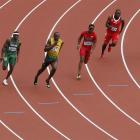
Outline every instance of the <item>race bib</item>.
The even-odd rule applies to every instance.
[[[84,45],[87,46],[92,46],[93,44],[93,42],[89,41],[84,41]]]
[[[116,32],[117,30],[117,28],[115,27],[111,27],[111,31]]]
[[[59,47],[56,46],[52,48],[51,51],[55,52],[59,52]]]
[[[9,51],[14,52],[18,51],[17,50],[17,48],[13,47],[9,47]]]

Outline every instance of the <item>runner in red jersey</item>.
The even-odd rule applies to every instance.
[[[91,53],[93,49],[94,51],[95,47],[95,44],[97,40],[96,33],[94,31],[95,26],[92,24],[90,24],[88,28],[88,31],[86,31],[82,32],[78,40],[77,48],[79,51],[79,47],[80,49],[80,59],[78,67],[77,78],[78,79],[82,78],[81,77],[81,71],[82,65],[83,63],[87,64]],[[80,45],[81,41],[83,38],[83,44],[82,42],[81,48]]]
[[[111,51],[111,47],[115,47],[118,41],[120,33],[121,33],[124,27],[124,20],[122,20],[121,16],[121,12],[118,8],[115,12],[115,14],[110,17],[108,17],[108,19],[106,23],[107,30],[105,35],[105,39],[103,44],[102,46],[102,50],[101,57],[103,57],[104,53],[105,50],[108,44],[109,44],[108,51],[109,52]],[[110,40],[112,40],[112,41],[109,45]]]

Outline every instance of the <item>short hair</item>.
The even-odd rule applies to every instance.
[[[54,32],[54,36],[60,36],[60,33],[58,32]]]
[[[95,26],[95,25],[91,23],[90,25],[89,23],[89,27],[93,26],[94,28]]]
[[[120,12],[121,14],[121,10],[120,9],[116,9],[115,12]]]

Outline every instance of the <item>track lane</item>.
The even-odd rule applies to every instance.
[[[115,129],[119,134],[118,135],[123,139],[127,137],[129,139],[130,139],[136,135],[138,136],[139,135],[138,130],[139,132],[139,127],[137,126],[130,120],[126,117],[123,116],[123,114],[121,114],[113,110],[114,107],[108,107],[109,106],[104,99],[101,98],[101,103],[105,103],[99,106],[98,107],[101,107],[102,109],[101,113],[97,112],[100,114],[99,118],[98,119],[103,122],[102,125],[105,125],[105,123],[108,131],[109,127],[114,127],[113,124],[115,123],[116,128],[112,128],[114,130],[110,130],[113,131],[115,134]],[[60,73],[55,77],[57,77],[56,83],[58,83],[59,87],[66,87],[67,84],[70,85],[70,83],[75,82],[71,79],[69,83],[68,80],[64,79],[63,80],[61,79],[62,73],[61,75],[62,71],[64,75],[68,77],[70,77],[74,71],[73,64],[74,62],[69,58],[75,58],[74,55],[75,55],[72,47],[71,49],[71,53],[66,53],[68,52],[64,51],[62,58],[67,58],[68,64],[71,64],[69,68],[68,65],[67,67],[64,71],[66,60],[63,64],[63,66],[61,63],[61,67],[59,71]],[[75,83],[76,85],[73,84],[71,87],[73,88],[71,89],[61,88],[64,93],[66,93],[70,100],[71,98],[71,94],[77,92],[80,88],[82,89],[81,91],[90,92],[94,94],[94,99],[95,97],[95,92],[97,92],[96,90],[92,88],[92,90],[89,88],[85,89],[85,87],[84,86],[80,87],[80,85],[78,86],[79,85]],[[71,17],[65,17],[65,19],[62,23],[61,26],[58,27],[57,30],[61,30],[61,27],[63,27],[63,34],[65,30],[66,31],[71,33],[72,28],[69,30],[66,28],[73,25],[74,27],[75,23],[74,21],[72,25],[71,21],[68,19]],[[111,112],[113,111],[112,119],[110,121],[111,126],[107,126],[108,124],[108,123],[103,121],[101,116],[104,116],[104,114],[106,119],[107,119],[111,117],[111,115],[104,111],[105,109],[106,108],[110,110],[110,108],[111,108]],[[93,102],[95,101],[96,104],[90,103],[90,104],[91,105],[87,107],[89,111],[90,106],[95,106],[94,107],[96,106],[98,112],[97,104],[97,98],[93,101],[93,97],[92,100],[91,97],[86,103],[89,104],[89,101],[90,99],[92,103]],[[131,138],[124,133],[125,132],[125,128],[126,129],[131,132]],[[125,126],[120,128],[119,126],[120,124],[118,123],[122,121],[123,118],[123,124],[127,125],[127,127]],[[123,3],[118,2],[114,7],[115,7],[126,4],[124,3],[126,2],[121,2]],[[71,40],[74,40],[74,34],[76,33],[72,32],[73,33],[71,38],[73,37]],[[70,41],[69,44],[65,44],[68,46],[72,46],[72,44]],[[90,86],[86,85],[88,87],[93,86],[92,83],[87,83],[91,85]],[[99,56],[100,55],[94,57],[96,57],[96,60],[98,60]],[[91,113],[87,111],[89,115],[90,117],[91,115]],[[74,92],[73,90],[76,86],[76,90]],[[81,22],[78,20],[80,24],[79,24],[81,27]],[[68,36],[66,32],[64,36]],[[86,78],[85,81],[86,81],[90,80]],[[65,20],[69,22],[66,24]],[[69,72],[69,76],[67,76],[67,73]],[[134,11],[132,10],[128,11],[130,12]],[[78,19],[76,16],[74,19]],[[67,72],[68,68],[70,71],[70,73],[68,70]],[[92,114],[94,116],[95,116],[93,112]],[[117,120],[119,122],[116,124]],[[76,30],[75,27],[73,30]],[[79,105],[83,104],[79,101],[81,104]],[[114,10],[111,11],[114,12]],[[88,14],[86,16],[87,18]],[[101,20],[100,23],[102,23]],[[117,124],[118,126],[118,127],[116,126]],[[89,21],[87,24],[88,25]],[[89,10],[89,7],[88,8]],[[87,10],[86,12],[87,13]],[[95,117],[94,118],[95,120]]]
[[[29,139],[44,139],[44,137],[50,139],[61,139],[61,138],[58,134],[53,131],[38,119],[27,107],[16,94],[15,90],[11,87],[13,86],[5,87],[4,88],[1,84],[0,86],[1,92],[0,90],[1,95],[0,102],[1,102],[0,111],[0,119],[4,121],[9,127],[20,135],[24,137],[22,138]],[[0,28],[2,36],[1,36],[0,40],[2,44],[8,36],[10,36],[11,33],[16,26],[20,21],[27,13],[31,9],[40,2],[39,1],[39,0],[30,1],[25,3],[25,1],[23,0],[17,1],[19,0],[13,0],[10,5],[7,5],[1,12],[0,10],[0,15],[1,21]],[[25,113],[22,115],[8,115],[4,113],[11,111],[9,112],[21,111]],[[5,73],[1,71],[1,75],[0,79],[2,82],[3,77]],[[31,130],[33,130],[37,132],[38,133],[31,133]],[[7,21],[9,18],[9,14],[10,12],[10,21],[11,22]],[[4,133],[3,136],[3,137],[7,137]],[[11,136],[11,140],[12,138],[14,136]],[[15,12],[15,8],[16,6],[16,10]],[[18,16],[17,14],[18,11]],[[14,125],[17,124],[19,125]]]
[[[139,98],[138,98],[133,94],[131,94],[131,90],[132,91],[136,93],[139,93],[139,90],[134,87],[132,82],[130,81],[129,77],[124,68],[123,65],[120,53],[120,40],[116,48],[113,49],[112,53],[109,54],[108,55],[106,51],[106,55],[104,59],[100,61],[98,61],[94,63],[90,63],[89,67],[91,68],[91,72],[94,76],[94,78],[104,92],[121,108],[128,114],[133,118],[135,119],[134,122],[138,125],[140,124],[139,121],[139,114],[137,106],[138,106],[139,102]],[[129,9],[125,7],[125,3],[127,3],[127,1],[123,1],[122,6],[121,4],[122,3],[118,1],[120,4],[119,6],[123,13],[124,17],[126,21],[126,25],[133,12],[134,14],[135,9],[138,9],[140,3],[139,3],[136,1],[131,2],[130,5],[132,5]],[[108,86],[111,85],[127,85],[129,86],[120,87],[122,86],[114,87]],[[103,73],[102,71],[99,75],[99,69],[103,68],[102,67],[104,68]],[[117,72],[113,70],[114,69],[118,70],[117,71]],[[108,76],[109,74],[109,77],[113,77],[112,78],[108,78]],[[129,102],[124,102],[124,100],[128,101]],[[97,67],[93,68],[93,65],[95,66]],[[103,19],[104,18],[100,19],[103,20]],[[98,57],[100,55],[99,53]],[[98,23],[101,21],[97,22]]]
[[[0,124],[4,126],[7,130],[20,140],[23,140],[23,138],[22,138],[11,129],[2,121],[0,119]],[[6,135],[3,135],[3,132],[1,132],[1,139],[8,139],[10,138],[11,140],[11,134],[9,138],[8,137],[7,133]],[[2,130],[1,129],[1,131],[2,131]],[[4,136],[4,137],[3,138],[3,136]],[[6,137],[5,138],[5,136],[6,136]]]
[[[41,87],[37,87],[33,88],[31,85],[31,82],[33,82],[28,79],[33,80],[33,76],[32,78],[28,78],[32,76],[31,75],[30,73],[24,73],[24,76],[25,77],[20,78],[18,77],[23,76],[23,75],[20,74],[22,67],[25,67],[25,61],[26,63],[26,67],[28,63],[28,68],[32,69],[31,70],[31,71],[35,69],[31,64],[30,66],[31,62],[35,59],[29,59],[31,51],[34,50],[34,54],[31,56],[36,58],[37,57],[35,49],[27,50],[27,48],[24,49],[27,51],[22,51],[26,54],[26,58],[22,59],[22,63],[20,67],[21,68],[17,68],[16,77],[17,77],[20,79],[25,80],[24,83],[24,85],[20,83],[24,82],[22,80],[22,82],[17,79],[15,80],[18,85],[19,88],[27,99],[29,100],[29,98],[31,103],[32,101],[32,104],[35,104],[34,101],[38,102],[38,99],[34,99],[35,97],[36,96],[40,96],[40,95],[35,95],[38,94],[40,92],[42,96],[46,97],[43,95],[46,89],[47,88]],[[79,115],[75,114],[70,116],[71,113],[66,113],[65,115],[67,114],[66,120],[63,120],[63,126],[62,123],[62,121],[58,121],[58,119],[61,120],[61,119],[64,114],[59,113],[60,116],[58,118],[58,114],[54,116],[55,112],[47,111],[48,112],[46,114],[46,110],[42,112],[50,119],[53,119],[54,121],[54,117],[57,122],[51,122],[57,124],[57,127],[59,123],[59,127],[67,132],[65,133],[68,133],[69,132],[67,128],[71,128],[71,130],[69,131],[76,130],[77,128],[77,132],[79,130],[78,127],[83,128],[81,127],[83,124],[89,129],[87,129],[88,131],[86,132],[82,129],[84,135],[82,136],[75,132],[76,133],[69,133],[70,136],[71,134],[73,139],[75,138],[86,139],[83,137],[87,137],[87,136],[92,138],[93,132],[91,135],[90,131],[91,132],[94,130],[93,127],[89,127],[88,124],[89,123],[82,123],[80,118],[79,120]],[[37,28],[35,26],[43,28],[43,27],[46,28],[46,23],[41,23],[41,26],[39,26],[40,22],[35,22],[34,21],[32,17],[31,18],[31,23],[29,22],[25,23],[23,27],[25,33],[29,36],[31,37],[35,37],[35,39],[37,35],[39,41],[39,37],[42,37],[42,34],[39,35],[35,32],[40,33],[37,30]],[[55,110],[58,112],[57,110],[65,112],[70,112],[68,108],[71,108],[66,106],[67,105],[62,99],[62,104],[56,106],[60,107],[61,108],[56,108],[55,106]],[[37,39],[33,42],[30,43],[34,43],[34,46],[33,44],[29,46],[35,48],[35,46],[41,46],[39,45],[38,45]],[[29,28],[32,24],[33,23],[37,23],[33,25],[36,30],[33,30]],[[97,130],[95,129],[96,135],[94,132],[94,137],[97,137],[98,139],[99,132],[96,132]],[[72,121],[73,123],[73,118],[77,117],[75,116],[78,116],[76,120],[77,122],[76,124],[75,121],[73,125]],[[30,41],[26,41],[30,38],[28,37],[27,36],[25,44],[26,43],[27,45],[29,42]],[[42,13],[38,13],[37,15],[38,18],[38,14],[40,15],[39,17],[45,17],[40,14]],[[70,123],[70,119],[71,120],[71,124],[68,124],[68,119]],[[51,88],[50,90],[49,88],[50,92],[54,92]],[[60,97],[56,97],[56,99],[61,99]],[[103,134],[100,134],[100,137],[103,137]],[[46,95],[47,98],[48,96],[48,99],[50,95]],[[45,82],[41,82],[41,84],[39,85],[41,85]],[[41,107],[39,107],[37,108],[41,110]],[[58,9],[56,9],[56,10],[58,14]],[[48,117],[53,114],[51,117],[51,118]],[[77,123],[80,126],[76,126]],[[39,56],[38,50],[37,53]],[[90,135],[86,134],[89,133],[90,133]],[[61,6],[62,8],[62,4],[60,4]],[[66,7],[65,9],[62,9],[65,11]],[[48,14],[51,12],[47,12]],[[27,31],[25,32],[25,28]],[[37,62],[38,62],[37,58],[36,61]],[[53,95],[53,97],[55,96],[57,95]],[[36,105],[34,105],[35,107],[36,109]],[[22,26],[21,29],[19,30],[22,30]],[[51,20],[48,21],[51,22]],[[73,112],[72,109],[71,112]],[[106,136],[105,136],[105,137],[109,138]],[[48,17],[47,14],[46,16]],[[46,30],[45,33],[46,35]],[[21,55],[24,56],[25,56],[25,55]],[[36,19],[34,20],[36,21]],[[40,28],[38,29],[40,30]],[[26,44],[25,46],[27,46]],[[39,97],[41,98],[43,97]],[[55,14],[55,11],[54,12]],[[44,30],[43,31],[44,33]],[[42,49],[41,50],[42,52]],[[31,94],[32,93],[34,94]],[[63,108],[65,109],[62,109]],[[81,123],[78,123],[79,122]]]
[[[1,0],[0,3],[0,10],[10,3],[11,2],[13,1],[11,0],[6,0],[8,1],[3,0],[5,1]]]
[[[138,69],[139,67],[139,63],[137,63],[138,55],[139,57],[138,52],[139,54],[138,49],[137,45],[138,46],[139,46],[138,35],[138,29],[137,31],[139,15],[140,9],[138,9],[134,14],[127,25],[123,34],[121,42],[121,53],[123,62],[126,70],[131,79],[138,88],[140,88],[139,75]],[[133,48],[129,47],[132,46],[133,46]]]

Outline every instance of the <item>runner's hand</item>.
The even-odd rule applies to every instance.
[[[79,50],[80,46],[81,45],[77,44],[77,50]]]

